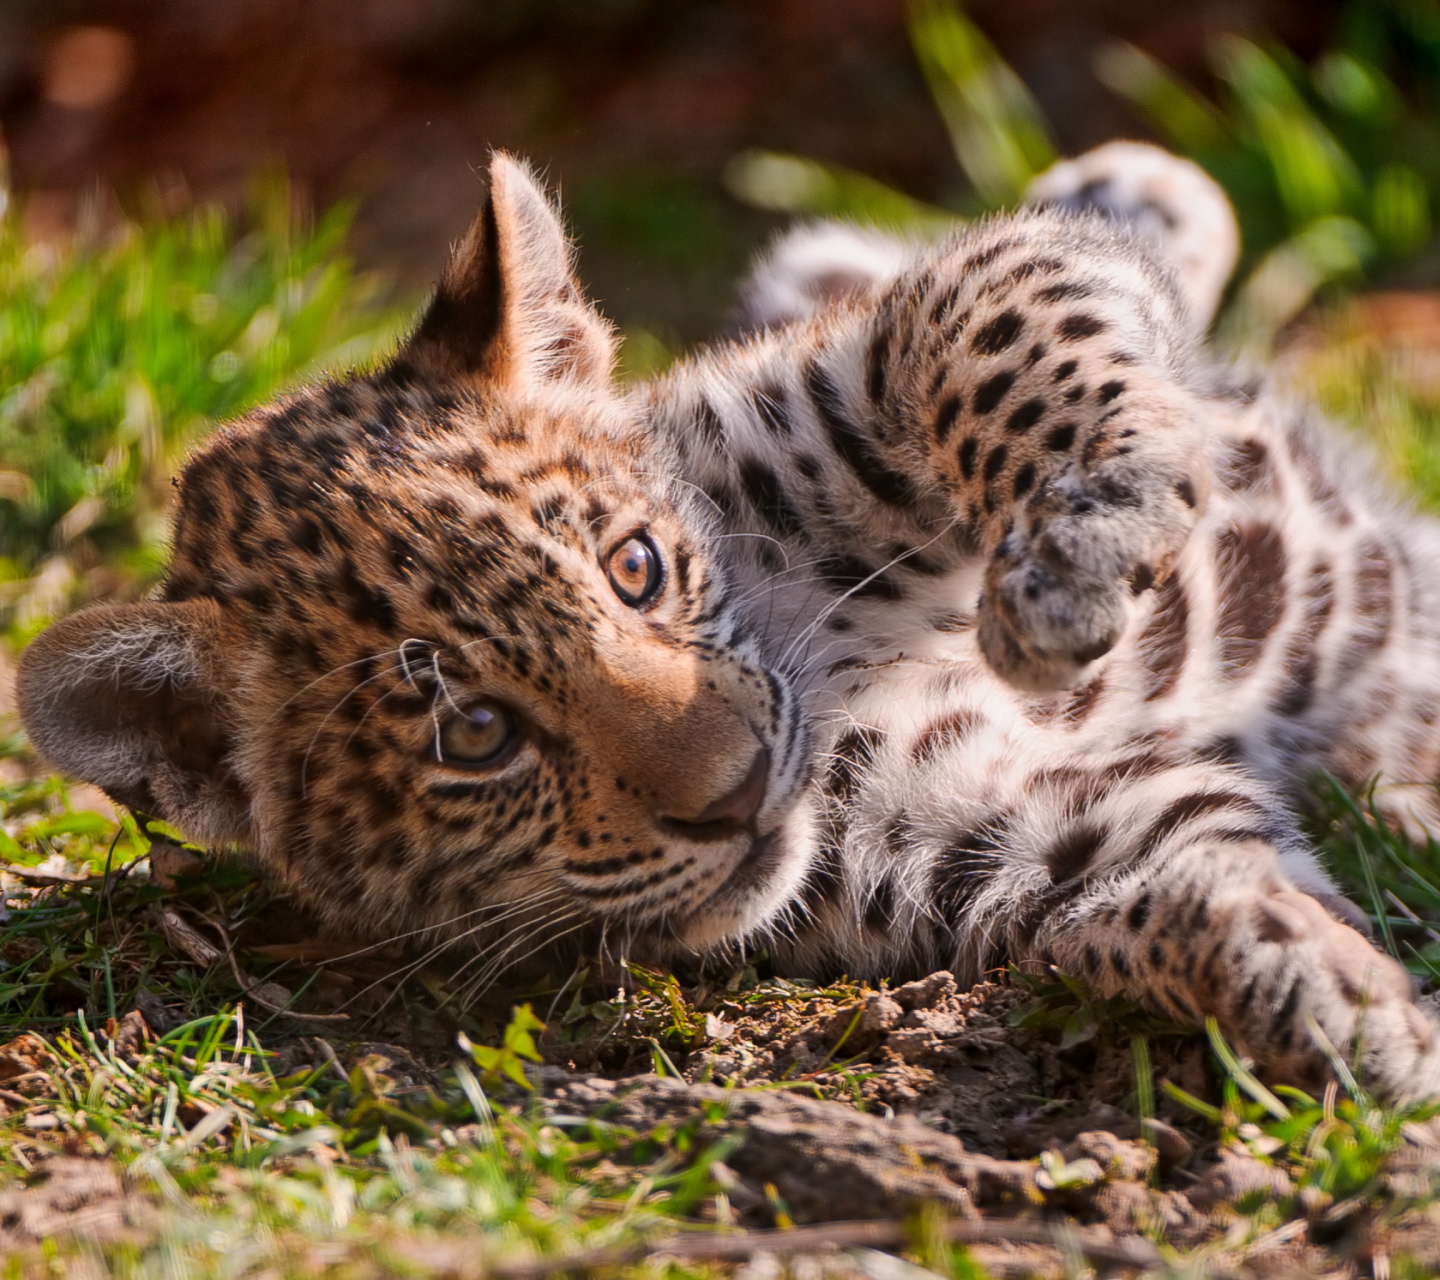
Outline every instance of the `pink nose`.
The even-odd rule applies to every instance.
[[[763,803],[767,789],[770,760],[768,749],[762,747],[757,752],[745,776],[736,787],[713,801],[693,817],[683,818],[666,815],[661,818],[662,825],[676,834],[692,840],[717,840],[728,839],[751,827]]]

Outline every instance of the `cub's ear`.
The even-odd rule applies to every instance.
[[[177,603],[149,603],[86,609],[50,627],[28,646],[18,666],[17,691],[21,718],[34,746],[65,774],[95,784],[120,803],[168,820],[198,844],[217,845],[247,837],[249,800],[231,765],[233,738],[228,707],[219,682],[223,655],[221,614],[213,601]]]
[[[436,375],[468,377],[521,389],[553,382],[608,383],[615,359],[612,329],[584,299],[572,275],[572,252],[556,212],[528,165],[497,152],[490,163],[488,201],[455,253],[417,327],[397,358]]]

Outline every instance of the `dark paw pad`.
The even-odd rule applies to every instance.
[[[1118,641],[1118,634],[1112,632],[1109,636],[1100,639],[1074,652],[1071,657],[1077,665],[1083,666],[1098,660],[1110,652]]]

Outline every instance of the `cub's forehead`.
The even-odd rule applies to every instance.
[[[553,573],[568,554],[590,556],[619,522],[649,523],[660,504],[635,443],[614,422],[568,403],[527,403],[388,377],[322,384],[260,409],[218,431],[192,458],[180,476],[172,565],[165,593],[171,600],[202,596],[271,602],[276,592],[328,591],[343,577],[346,590],[380,579],[397,580],[414,597],[420,580],[460,582],[477,605],[487,582],[509,578],[520,561]]]

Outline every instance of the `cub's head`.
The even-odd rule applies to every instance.
[[[170,574],[151,602],[86,610],[50,628],[26,651],[18,678],[21,713],[34,744],[60,768],[211,845],[246,845],[339,926],[378,938],[419,930],[473,939],[500,958],[572,935],[652,952],[706,948],[753,933],[780,912],[805,870],[804,818],[794,802],[807,768],[797,703],[737,625],[703,508],[677,479],[665,447],[611,387],[612,333],[578,293],[557,215],[522,165],[500,156],[492,163],[489,199],[404,348],[380,371],[310,387],[223,427],[182,472]]]

